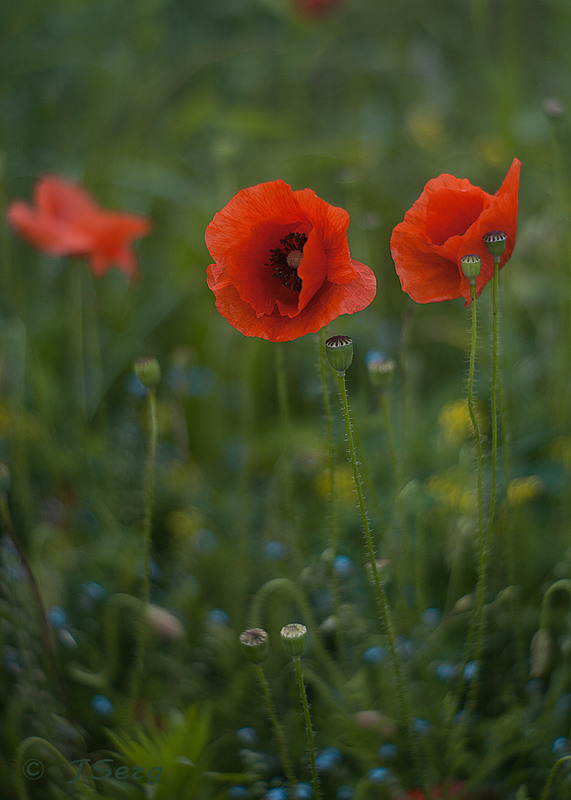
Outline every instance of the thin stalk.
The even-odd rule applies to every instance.
[[[445,745],[445,753],[447,752],[450,740],[452,721],[457,708],[463,682],[465,669],[472,653],[473,641],[476,629],[480,627],[483,613],[484,593],[487,555],[485,551],[483,515],[483,465],[482,440],[479,424],[474,409],[474,383],[475,363],[477,344],[477,307],[475,291],[475,282],[471,282],[470,288],[471,294],[471,312],[469,368],[467,392],[467,407],[472,426],[477,448],[477,517],[478,539],[478,573],[475,604],[471,616],[459,676],[458,696],[455,703],[451,702],[445,725],[446,734]],[[456,747],[462,738],[456,737]]]
[[[317,800],[322,800],[322,797],[316,765],[314,737],[308,703],[300,662],[300,657],[294,657],[292,660],[294,665],[305,721],[305,727],[310,755],[312,778],[312,783]]]
[[[476,351],[477,347],[477,306],[475,292],[475,283],[470,286],[471,292],[471,329],[470,352],[469,371],[467,393],[467,401],[468,411],[472,425],[477,447],[477,506],[479,555],[481,560],[483,544],[483,501],[482,494],[483,472],[482,438],[478,421],[474,410],[473,393],[475,366]]]
[[[541,796],[540,800],[548,800],[549,794],[557,772],[562,765],[571,762],[571,756],[564,756],[555,763],[552,768],[545,786]]]
[[[255,671],[259,682],[267,712],[269,718],[276,737],[282,765],[288,781],[293,788],[297,783],[292,767],[283,729],[278,719],[273,702],[268,682],[261,664],[254,664]]]
[[[138,700],[140,696],[148,628],[147,617],[150,595],[150,572],[151,550],[152,514],[154,490],[154,474],[157,439],[157,427],[156,396],[154,388],[148,388],[149,431],[147,473],[143,526],[143,577],[141,597],[142,606],[136,633],[136,653],[131,686],[131,709]]]
[[[75,260],[71,259],[68,265],[71,298],[70,307],[72,318],[70,322],[70,339],[73,376],[72,394],[75,398],[77,419],[81,437],[83,434],[83,428],[86,418],[86,386],[84,370],[84,327],[83,318],[84,310],[82,278],[82,265]]]
[[[489,515],[486,531],[480,546],[477,582],[474,605],[470,622],[459,681],[463,682],[464,668],[472,652],[478,669],[470,684],[465,708],[467,717],[475,705],[481,668],[480,662],[484,643],[484,608],[487,568],[491,545],[495,514],[497,473],[498,427],[497,398],[498,374],[498,282],[499,263],[495,259],[491,290],[492,306],[492,358],[491,381],[491,483]],[[453,709],[447,721],[447,745],[451,733],[451,729]],[[456,741],[461,741],[460,733]]]
[[[499,261],[494,259],[494,276],[491,283],[492,313],[492,354],[491,389],[491,481],[489,515],[485,538],[480,554],[478,581],[473,615],[476,640],[474,652],[474,659],[479,669],[484,643],[484,607],[487,569],[494,526],[497,491],[498,431],[498,365],[499,361],[498,350],[498,283]],[[469,711],[474,707],[478,685],[479,670],[470,685],[466,706]]]
[[[395,679],[400,716],[402,721],[424,785],[427,798],[431,799],[430,788],[427,782],[417,741],[413,731],[411,707],[401,664],[396,645],[396,639],[391,610],[377,566],[372,538],[365,502],[353,435],[353,426],[347,393],[345,374],[337,374],[337,381],[345,425],[349,457],[352,466],[354,483],[358,499],[366,550],[373,579],[376,599],[382,627],[386,637]]]
[[[340,615],[340,609],[341,603],[340,598],[339,581],[335,569],[335,561],[337,554],[338,533],[335,497],[335,476],[331,405],[327,383],[325,343],[325,329],[323,328],[319,331],[320,374],[325,414],[328,461],[329,489],[328,495],[329,513],[329,544],[331,552],[330,579],[334,614],[336,622],[335,629],[335,642],[338,656],[342,658],[344,651]]]

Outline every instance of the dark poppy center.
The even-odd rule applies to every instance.
[[[307,241],[307,237],[304,233],[296,232],[290,232],[284,237],[280,239],[280,247],[270,249],[270,258],[266,265],[272,268],[272,276],[280,280],[283,285],[288,288],[292,288],[295,292],[300,292],[302,287],[302,281],[297,272],[303,256],[303,250],[304,246]]]

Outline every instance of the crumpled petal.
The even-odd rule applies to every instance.
[[[462,179],[446,174],[441,175],[427,183],[420,197],[406,213],[403,221],[394,228],[390,245],[395,267],[403,289],[415,302],[426,303],[463,297],[467,306],[471,298],[469,283],[462,272],[460,262],[464,255],[475,254],[481,258],[481,271],[476,280],[476,295],[479,295],[494,273],[493,259],[485,247],[482,236],[494,230],[504,231],[507,236],[506,249],[500,260],[500,269],[508,261],[515,245],[517,230],[518,193],[521,162],[515,158],[497,194],[492,195]]]
[[[216,216],[206,229],[205,240],[214,262],[207,269],[207,284],[216,296],[216,307],[232,326],[247,336],[255,336],[277,342],[291,340],[319,330],[342,313],[355,313],[369,305],[376,294],[376,280],[370,268],[351,259],[347,239],[349,216],[345,210],[328,204],[309,189],[294,191],[284,181],[278,180],[240,190]],[[285,257],[286,251],[284,243],[289,234],[303,234],[305,238],[301,259],[295,271],[302,287],[286,286],[275,273],[270,251],[282,248]]]

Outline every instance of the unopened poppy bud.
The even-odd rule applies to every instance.
[[[289,655],[295,658],[301,656],[305,647],[307,639],[307,629],[305,625],[298,623],[294,623],[284,626],[281,630],[281,639],[284,650]]]
[[[392,382],[393,376],[396,369],[396,364],[394,360],[389,358],[376,358],[368,362],[367,366],[371,381],[374,386],[382,390],[388,388]]]
[[[269,652],[269,645],[268,634],[264,629],[258,628],[252,628],[241,633],[239,638],[242,651],[246,658],[255,664],[260,664],[266,659]]]
[[[542,103],[542,109],[544,113],[549,119],[556,120],[560,119],[564,113],[564,109],[560,100],[555,97],[551,96],[545,98]]]
[[[154,389],[160,381],[161,377],[161,371],[160,366],[156,358],[152,357],[144,357],[138,359],[134,365],[134,370],[137,377],[144,386],[149,389]]]
[[[502,231],[491,231],[483,236],[483,240],[488,251],[493,257],[495,261],[499,261],[500,256],[504,253],[507,241],[507,234]]]
[[[476,254],[469,254],[461,258],[461,267],[464,274],[470,283],[474,282],[480,272],[481,266],[481,259]]]
[[[547,678],[552,670],[556,655],[555,644],[551,632],[545,628],[539,628],[532,638],[530,652],[530,678]]]
[[[335,335],[326,341],[326,349],[327,357],[332,368],[336,370],[339,377],[343,377],[346,371],[351,365],[353,358],[353,342],[350,337],[342,335]]]

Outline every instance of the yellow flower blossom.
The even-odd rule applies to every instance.
[[[507,499],[509,504],[513,506],[520,506],[524,505],[540,496],[544,488],[544,482],[537,476],[533,475],[528,477],[517,478],[510,481],[507,488]]]

